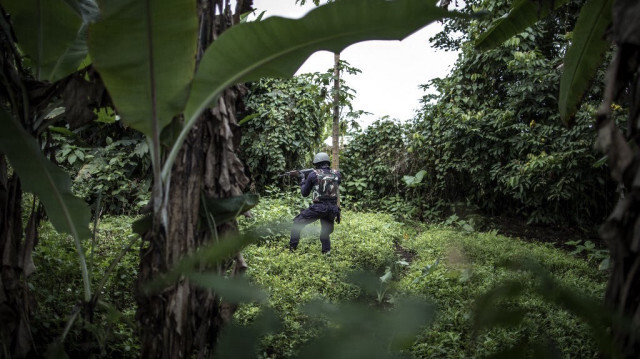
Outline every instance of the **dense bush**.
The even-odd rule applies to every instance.
[[[137,277],[138,255],[135,247],[127,251],[102,288],[96,287],[105,275],[110,265],[131,239],[130,217],[108,217],[101,220],[95,243],[88,241],[84,242],[85,254],[94,291],[100,290],[100,303],[96,308],[92,320],[84,320],[81,315],[71,328],[64,343],[66,352],[73,356],[90,353],[100,357],[138,357],[139,346],[134,317],[135,313],[134,284]],[[29,280],[38,305],[34,313],[33,334],[40,353],[45,353],[48,345],[58,340],[72,313],[83,309],[78,306],[83,295],[79,261],[74,243],[67,235],[55,232],[50,223],[45,222],[40,230],[40,242],[33,252],[33,257],[37,270]]]
[[[343,196],[345,205],[357,208],[383,208],[385,198],[404,192],[405,185],[401,180],[403,175],[408,172],[408,157],[406,151],[406,140],[407,126],[391,120],[375,121],[365,131],[354,135],[352,139],[341,154],[340,165],[344,175],[341,195]]]
[[[325,129],[325,124],[329,118],[325,88],[315,82],[316,75],[304,75],[287,80],[277,79],[263,79],[249,85],[249,92],[245,98],[246,107],[245,118],[241,122],[242,136],[240,153],[257,188],[260,190],[276,181],[278,175],[288,170],[304,168],[309,166],[311,155],[321,146]]]
[[[611,207],[613,200],[613,190],[605,168],[594,166],[600,158],[592,147],[596,137],[592,127],[592,115],[595,110],[595,103],[586,103],[575,118],[574,125],[567,129],[562,123],[557,112],[556,96],[559,82],[558,58],[547,57],[540,51],[536,42],[545,33],[531,30],[516,37],[500,48],[486,53],[478,54],[467,46],[462,49],[464,55],[448,78],[432,82],[441,95],[435,98],[437,103],[426,102],[412,130],[410,147],[415,155],[415,168],[426,170],[426,185],[435,196],[451,202],[468,201],[492,214],[518,215],[536,223],[581,223],[601,220]]]
[[[461,40],[448,31],[434,39],[441,48],[460,50],[461,54],[449,76],[431,81],[425,88],[436,91],[424,97],[423,106],[411,123],[402,125],[388,121],[376,123],[354,139],[342,154],[341,167],[348,177],[343,192],[348,198],[367,208],[391,210],[398,207],[380,202],[389,195],[402,197],[408,205],[410,216],[426,219],[449,214],[452,205],[482,210],[486,214],[525,218],[530,223],[561,224],[585,224],[601,222],[610,211],[615,199],[615,187],[600,156],[593,148],[596,134],[593,128],[593,116],[599,100],[604,73],[602,69],[570,126],[563,125],[558,114],[557,98],[562,59],[581,1],[569,1],[562,19],[550,18],[516,36],[494,50],[479,53],[472,44],[491,19],[475,20],[469,23],[459,19],[447,20],[448,26],[463,31]],[[471,1],[465,4],[465,10],[487,10],[496,19],[509,9],[506,2]],[[614,113],[622,119],[625,112],[624,107],[616,106]],[[406,177],[410,186],[402,182]]]
[[[245,98],[245,110],[239,115],[242,134],[240,154],[250,174],[256,190],[262,193],[267,186],[273,186],[277,181],[277,176],[285,171],[310,167],[313,154],[319,151],[328,151],[323,141],[331,136],[333,123],[332,115],[333,101],[333,68],[326,72],[301,74],[287,80],[281,79],[267,78],[248,84],[249,91]],[[339,132],[342,137],[351,131],[360,128],[356,120],[364,111],[354,109],[352,103],[356,92],[346,84],[342,77],[339,84],[340,120]],[[357,74],[360,70],[351,66],[347,61],[340,61],[340,73]]]
[[[101,212],[112,214],[135,214],[147,203],[150,195],[151,181],[150,173],[151,163],[148,146],[143,135],[124,126],[120,121],[116,121],[113,112],[101,111],[95,134],[82,128],[69,133],[65,136],[56,136],[56,140],[59,144],[55,149],[55,158],[58,163],[69,171],[73,179],[72,191],[78,196],[94,207],[100,197]]]
[[[474,233],[467,230],[398,223],[390,215],[344,211],[341,224],[336,225],[332,238],[332,252],[328,257],[320,253],[319,224],[311,225],[304,230],[298,252],[288,252],[288,227],[292,218],[305,203],[292,194],[262,200],[249,217],[242,217],[239,224],[245,229],[271,223],[273,231],[259,242],[242,251],[249,265],[246,275],[268,293],[267,307],[244,303],[235,314],[235,322],[240,326],[253,324],[260,315],[272,310],[281,318],[282,328],[262,338],[258,356],[272,358],[293,357],[316,345],[337,349],[344,345],[360,345],[358,340],[370,341],[377,325],[401,332],[405,324],[426,326],[431,323],[433,316],[417,307],[401,305],[406,296],[420,297],[422,303],[432,301],[438,310],[435,323],[422,331],[414,331],[405,351],[416,357],[480,357],[497,352],[523,340],[555,343],[565,356],[587,357],[595,355],[596,349],[588,328],[575,316],[535,294],[536,278],[522,271],[511,271],[498,265],[505,260],[529,257],[551,272],[564,287],[600,299],[604,293],[605,273],[596,269],[597,263],[585,262],[549,245],[530,243],[489,233]],[[137,273],[137,252],[132,249],[127,252],[100,294],[107,306],[98,306],[93,321],[77,320],[66,339],[65,348],[69,354],[90,352],[103,357],[135,357],[138,346],[133,319],[135,308],[133,286]],[[38,270],[29,280],[40,305],[34,314],[34,335],[44,351],[47,344],[58,338],[81,295],[81,280],[73,242],[54,232],[48,223],[41,228],[41,241],[33,255]],[[506,308],[521,308],[527,313],[523,322],[512,327],[485,329],[474,333],[475,304],[479,296],[505,280],[517,280],[526,288],[525,296],[505,300]],[[102,220],[95,245],[84,243],[94,286],[104,274],[111,261],[129,239],[129,217],[109,217]],[[309,307],[326,309],[356,323],[370,322],[371,328],[361,328],[351,336],[335,338],[328,342],[327,331],[341,330],[339,326],[310,313]],[[385,315],[397,314],[402,322],[385,322]]]

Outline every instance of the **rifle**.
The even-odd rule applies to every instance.
[[[298,176],[299,173],[302,173],[305,177],[306,178],[310,172],[314,171],[314,169],[303,169],[301,170],[294,170],[288,171],[284,173],[279,175],[279,177],[288,176],[292,177],[297,176]]]

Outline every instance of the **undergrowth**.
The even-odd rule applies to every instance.
[[[263,341],[261,352],[262,357],[294,357],[305,342],[317,335],[318,325],[300,310],[304,304],[318,298],[330,302],[362,300],[363,291],[353,283],[351,273],[364,270],[372,272],[382,279],[385,273],[393,273],[393,283],[380,283],[384,306],[375,297],[367,302],[382,311],[390,308],[399,297],[418,296],[434,303],[437,308],[437,316],[433,324],[425,328],[406,352],[416,358],[444,357],[449,358],[484,357],[525,343],[538,343],[558,351],[562,357],[595,357],[598,350],[586,324],[568,311],[533,293],[536,277],[526,271],[510,269],[503,264],[511,260],[530,259],[552,274],[564,286],[588,297],[602,299],[607,273],[598,270],[586,262],[548,244],[526,242],[498,235],[494,232],[481,233],[445,226],[408,225],[396,222],[391,215],[343,211],[343,219],[332,235],[332,252],[330,258],[320,255],[319,225],[310,226],[304,231],[299,250],[293,254],[287,250],[288,233],[277,233],[264,244],[250,246],[244,253],[250,265],[247,275],[269,292],[269,304],[282,318],[285,328],[277,334],[269,336]],[[489,308],[475,308],[474,303],[478,297],[509,279],[525,284],[524,295],[505,300],[507,308],[518,308],[526,313],[521,321],[503,326],[485,328],[475,320],[475,311]],[[272,222],[289,223],[296,212],[291,209],[291,201],[263,199],[252,219],[243,221],[244,226]],[[235,316],[239,322],[248,323],[260,310],[254,305],[244,305]],[[425,325],[431,318],[424,318]]]
[[[247,277],[268,292],[268,305],[242,304],[233,319],[238,326],[249,326],[259,322],[262,314],[274,312],[281,324],[279,329],[263,337],[254,355],[264,358],[310,357],[314,358],[344,356],[355,348],[374,357],[398,357],[387,353],[389,347],[414,358],[465,358],[484,357],[517,347],[522,358],[530,355],[523,343],[535,344],[554,349],[560,357],[597,357],[598,349],[587,325],[570,310],[551,303],[553,298],[540,291],[541,277],[533,271],[509,268],[506,262],[531,260],[553,276],[561,286],[586,298],[602,299],[607,273],[596,269],[593,264],[547,244],[527,242],[498,235],[494,232],[480,233],[459,228],[398,222],[389,214],[343,211],[341,224],[335,225],[330,256],[320,254],[319,227],[318,223],[305,227],[297,252],[289,252],[287,227],[304,203],[293,198],[263,198],[250,217],[239,218],[241,230],[274,223],[271,234],[242,251],[248,264]],[[58,337],[82,294],[76,253],[72,242],[46,224],[41,229],[41,239],[33,255],[38,270],[30,279],[30,285],[39,305],[34,314],[34,337],[44,346]],[[87,353],[85,345],[93,345],[92,353],[99,357],[135,357],[139,346],[135,328],[133,286],[137,274],[138,256],[135,248],[127,252],[114,274],[100,291],[109,308],[98,307],[94,322],[77,321],[68,335],[65,348],[72,356],[75,348]],[[110,263],[129,239],[131,217],[110,217],[102,220],[92,256],[89,242],[85,243],[93,284],[97,283]],[[489,303],[480,299],[506,281],[522,284],[522,291]],[[491,316],[496,312],[515,313],[513,317],[491,322]]]
[[[79,353],[91,353],[99,357],[118,357],[133,358],[138,356],[139,340],[136,333],[134,287],[138,269],[138,244],[129,249],[110,275],[103,288],[97,287],[113,261],[124,249],[132,237],[130,226],[133,217],[121,216],[117,217],[105,217],[100,221],[95,242],[88,240],[83,243],[87,263],[92,283],[92,292],[100,291],[100,301],[95,310],[93,320],[83,320],[81,315],[74,323],[65,340],[65,349],[72,358]],[[35,310],[32,329],[35,341],[40,347],[36,348],[41,354],[45,353],[48,345],[59,339],[73,312],[78,310],[83,287],[80,273],[78,257],[73,240],[67,235],[56,232],[48,221],[41,226],[39,244],[34,248],[33,257],[37,270],[29,279],[29,286],[36,299],[38,305]]]

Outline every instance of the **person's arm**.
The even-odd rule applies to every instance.
[[[317,181],[317,176],[315,172],[310,172],[306,179],[301,181],[301,193],[303,197],[307,197],[310,193],[314,185]]]

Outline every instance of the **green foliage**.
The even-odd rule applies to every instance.
[[[602,63],[603,54],[611,47],[605,39],[605,34],[612,21],[612,7],[613,1],[603,1],[595,0],[586,2],[581,10],[572,35],[572,43],[565,55],[558,104],[561,116],[564,121],[568,122],[576,112],[582,98],[596,74],[597,69]],[[569,1],[540,1],[536,4],[528,1],[515,1],[508,15],[500,18],[492,24],[491,28],[479,36],[476,42],[477,47],[485,50],[496,47],[539,21],[541,17],[546,17],[552,9],[562,6]],[[537,6],[537,16],[533,11]]]
[[[36,79],[46,81],[54,82],[75,71],[87,54],[86,43],[82,42],[82,37],[86,35],[81,14],[71,6],[69,1],[59,0],[48,1],[24,0],[10,0],[2,3],[11,15],[13,25],[21,50],[27,55]]]
[[[136,333],[134,287],[138,269],[138,254],[136,249],[129,249],[111,274],[102,288],[93,287],[101,296],[101,303],[97,308],[92,322],[80,319],[75,322],[65,340],[65,350],[70,355],[92,353],[100,357],[138,357],[139,344]],[[59,338],[72,312],[77,309],[82,297],[82,281],[78,271],[78,258],[73,242],[66,235],[55,232],[49,223],[44,223],[40,230],[40,242],[33,252],[34,261],[39,269],[30,277],[30,287],[36,297],[38,306],[35,311],[32,330],[39,352],[45,352],[46,345]],[[83,242],[93,285],[97,285],[107,272],[112,262],[120,253],[131,235],[129,217],[106,217],[100,222],[94,247],[89,240]]]
[[[307,306],[307,310],[310,314],[326,318],[330,325],[319,338],[303,348],[300,354],[300,358],[353,358],[359,356],[369,358],[404,358],[399,351],[410,346],[416,333],[422,327],[431,322],[434,316],[433,306],[421,301],[406,301],[397,302],[392,310],[372,310],[366,306],[350,304],[336,305],[321,303],[314,303]]]
[[[535,3],[527,0],[517,0],[513,2],[512,7],[507,16],[502,16],[493,22],[492,29],[482,34],[476,41],[476,46],[485,50],[497,46],[511,37],[524,31],[536,22],[541,17],[548,15],[550,11],[565,4],[569,0],[542,0]]]
[[[461,55],[450,75],[445,78],[433,80],[425,89],[433,89],[437,94],[424,96],[423,107],[411,124],[376,123],[354,138],[343,154],[341,165],[346,175],[343,193],[346,205],[357,201],[360,208],[386,210],[396,207],[383,204],[381,199],[391,195],[404,199],[408,216],[431,220],[450,215],[449,206],[461,202],[488,215],[505,215],[526,218],[529,223],[575,223],[586,224],[600,221],[611,209],[615,198],[614,188],[605,167],[595,165],[600,158],[592,148],[595,137],[592,127],[592,113],[596,110],[599,91],[595,85],[585,98],[586,102],[577,113],[572,128],[564,127],[557,112],[558,100],[553,94],[558,92],[561,72],[558,68],[568,38],[562,31],[568,29],[577,17],[580,5],[571,0],[565,7],[571,11],[561,21],[553,17],[525,30],[499,47],[485,52],[477,52],[472,45],[481,30],[491,19],[474,20],[464,29],[467,40],[460,43]],[[505,2],[471,2],[468,9],[486,10],[496,17],[508,10]],[[600,84],[605,73],[600,69],[597,80]],[[626,111],[618,107],[615,114],[620,117]]]
[[[184,109],[196,63],[195,53],[197,47],[198,25],[195,1],[158,1],[151,3],[127,0],[100,2],[101,16],[100,20],[89,27],[89,46],[91,58],[103,81],[119,113],[127,124],[157,141],[160,130],[170,123],[171,119]]]
[[[294,357],[319,358],[321,353],[338,357],[375,340],[379,357],[396,357],[399,349],[415,357],[480,357],[506,350],[525,339],[531,343],[553,342],[565,356],[590,357],[596,352],[595,341],[589,335],[589,327],[568,310],[545,299],[548,292],[541,291],[535,276],[526,271],[513,271],[497,264],[526,257],[531,258],[552,274],[562,288],[575,294],[601,299],[607,274],[584,261],[547,245],[528,243],[490,233],[478,233],[444,227],[407,226],[395,221],[390,215],[343,211],[343,219],[331,236],[333,247],[330,257],[320,254],[319,226],[311,225],[305,229],[297,252],[288,252],[289,234],[285,227],[296,213],[296,202],[286,193],[278,198],[263,198],[250,217],[241,217],[240,224],[244,230],[260,235],[261,239],[245,248],[242,254],[250,265],[246,274],[251,283],[264,289],[258,290],[242,280],[234,280],[196,270],[237,250],[237,240],[220,242],[230,244],[222,252],[208,248],[187,259],[172,272],[185,275],[203,287],[212,289],[230,299],[243,299],[232,326],[222,331],[220,357]],[[135,357],[137,345],[132,324],[134,312],[133,284],[137,275],[137,252],[129,250],[102,291],[104,301],[113,305],[97,309],[94,323],[107,323],[100,326],[82,321],[76,322],[65,342],[65,350],[72,355],[88,348],[101,357]],[[41,230],[43,240],[34,253],[39,270],[30,281],[41,305],[36,314],[35,336],[43,346],[58,337],[81,292],[73,243],[46,225]],[[101,278],[129,235],[129,217],[103,218],[94,251],[86,252],[93,279]],[[519,283],[520,296],[496,296],[484,306],[476,299],[494,292],[506,281]],[[495,313],[513,313],[516,319],[504,322]],[[433,327],[427,327],[434,319],[429,300],[438,308]],[[479,318],[485,318],[483,327],[476,327]],[[424,299],[406,301],[407,296]],[[266,223],[272,231],[264,232]],[[491,323],[505,323],[494,328]],[[236,351],[241,343],[243,352]]]
[[[392,200],[394,195],[402,192],[404,185],[402,180],[408,169],[405,140],[406,126],[390,120],[379,120],[370,125],[365,131],[354,135],[348,146],[342,151],[340,162],[344,175],[341,194],[346,206],[360,206],[366,208],[384,208],[388,203],[383,202]]]
[[[401,225],[393,220],[388,215],[372,214],[359,214],[343,211],[341,224],[337,225],[331,237],[333,249],[330,256],[324,256],[320,254],[319,225],[313,225],[306,227],[302,234],[300,245],[295,253],[290,253],[288,249],[289,231],[277,232],[259,244],[248,247],[244,252],[245,259],[251,264],[246,273],[253,282],[268,290],[270,307],[283,319],[283,330],[275,334],[266,337],[262,346],[263,350],[270,355],[290,357],[297,354],[302,345],[323,332],[323,325],[307,313],[301,305],[319,299],[331,303],[343,302],[359,298],[363,293],[351,282],[349,273],[355,270],[369,270],[383,274],[387,265],[395,261],[393,243],[401,234]],[[241,219],[241,225],[253,227],[268,222],[285,223],[290,224],[296,208],[285,196],[284,200],[265,198],[253,211],[253,218]],[[253,305],[242,306],[235,317],[242,323],[249,323],[260,310]]]
[[[249,92],[245,98],[246,113],[253,117],[242,125],[242,141],[240,146],[241,156],[246,164],[258,189],[262,190],[265,185],[274,183],[278,175],[288,170],[308,167],[309,157],[321,144],[324,126],[328,118],[326,98],[326,90],[314,81],[319,75],[304,75],[287,80],[271,79],[262,79],[249,85]]]
[[[543,244],[528,243],[490,233],[467,233],[440,227],[430,227],[420,235],[407,237],[400,245],[417,253],[406,275],[400,282],[400,287],[412,294],[420,294],[435,300],[438,310],[438,318],[432,329],[425,330],[411,350],[415,357],[445,356],[450,357],[484,357],[504,350],[524,340],[534,343],[553,343],[560,352],[562,357],[590,357],[597,354],[597,347],[588,327],[577,317],[548,299],[555,291],[551,288],[538,293],[536,277],[524,271],[513,271],[498,264],[530,258],[551,273],[561,286],[588,303],[592,298],[601,299],[604,294],[606,275],[581,260],[572,258],[565,253]],[[514,282],[521,286],[522,296],[499,302],[496,313],[505,313],[503,325],[489,329],[476,329],[474,322],[478,315],[496,311],[491,307],[480,304],[478,297],[506,282]],[[525,357],[525,352],[520,351],[512,357]]]
[[[71,235],[77,242],[90,237],[88,224],[90,217],[90,212],[85,203],[71,193],[69,176],[61,169],[57,167],[45,157],[35,139],[28,134],[10,115],[0,109],[0,125],[2,129],[0,133],[0,152],[7,156],[13,168],[20,177],[24,189],[35,194],[43,204],[48,216],[57,230]]]
[[[89,146],[85,143],[71,143],[61,140],[62,144],[56,152],[56,158],[57,162],[74,174],[73,190],[76,195],[85,199],[90,205],[95,205],[97,198],[101,197],[101,208],[105,213],[116,214],[133,214],[148,203],[151,183],[149,176],[151,165],[148,146],[142,137],[134,134],[130,137],[125,135],[116,141],[107,136],[104,143],[95,146]]]
[[[565,121],[569,121],[576,111],[585,93],[596,74],[597,69],[601,66],[606,51],[611,48],[611,44],[604,38],[607,30],[611,24],[612,8],[613,0],[603,1],[589,0],[581,11],[572,35],[572,44],[565,56],[565,62],[559,92],[559,107],[561,118]]]
[[[561,54],[558,50],[566,47],[566,39],[559,35],[558,23],[550,19],[535,27],[527,29],[496,49],[480,53],[474,51],[469,41],[462,46],[462,54],[450,76],[430,83],[442,95],[426,97],[422,113],[416,119],[413,133],[408,135],[412,152],[420,156],[416,158],[417,168],[427,170],[427,198],[445,199],[448,203],[462,200],[470,202],[491,214],[517,214],[534,223],[583,222],[602,219],[613,203],[612,186],[604,169],[592,166],[599,159],[591,146],[595,139],[591,123],[591,116],[597,105],[595,101],[587,102],[576,115],[574,126],[568,129],[563,127],[557,112],[557,97],[550,95],[558,91],[560,75],[557,65]],[[471,37],[477,36],[478,23],[468,29]],[[596,88],[587,99],[597,97]],[[575,16],[566,18],[575,22]]]
[[[341,222],[332,236],[332,254],[328,257],[320,255],[317,226],[305,230],[299,250],[291,254],[287,249],[288,232],[275,232],[266,241],[247,247],[244,254],[250,265],[247,274],[250,280],[268,291],[268,307],[282,318],[282,329],[275,329],[263,338],[258,357],[314,357],[305,347],[320,352],[331,347],[348,348],[351,340],[360,343],[360,336],[371,338],[366,328],[375,324],[366,325],[356,333],[348,334],[341,331],[349,323],[331,320],[335,331],[326,332],[322,322],[310,314],[307,303],[335,314],[362,321],[378,315],[357,305],[343,306],[344,301],[363,303],[372,308],[395,308],[404,296],[417,296],[434,301],[438,310],[433,328],[425,328],[419,336],[409,340],[406,351],[414,357],[483,357],[503,351],[524,340],[533,343],[554,343],[564,356],[589,357],[595,355],[597,348],[588,326],[576,315],[582,302],[589,302],[593,298],[602,299],[607,275],[587,263],[549,245],[524,242],[490,233],[480,233],[443,227],[406,226],[396,222],[388,215],[345,211]],[[531,272],[515,271],[498,264],[529,257],[552,274],[559,285],[577,304],[567,306],[551,298],[556,289],[545,291]],[[241,225],[253,227],[269,221],[291,221],[291,204],[286,197],[281,199],[267,198],[253,210],[254,217],[241,220]],[[491,297],[501,300],[482,303],[477,299],[502,285],[507,281],[516,281],[522,287],[519,298]],[[265,309],[253,304],[242,305],[235,316],[238,324],[252,324]],[[515,316],[503,326],[492,327],[495,311]],[[485,312],[485,327],[477,328],[478,315]],[[359,275],[355,272],[372,269],[375,276]],[[428,324],[430,315],[420,315],[423,325]],[[318,300],[330,303],[317,305]],[[525,355],[521,350],[514,357]]]
[[[421,170],[413,176],[405,175],[402,179],[408,187],[415,187],[419,186],[423,184],[422,181],[425,175],[426,175],[426,171],[425,170]]]
[[[402,39],[431,22],[447,17],[464,16],[438,7],[432,2],[413,0],[391,2],[380,0],[353,0],[330,3],[315,9],[300,19],[287,19],[274,16],[263,21],[239,24],[224,32],[204,53],[193,81],[190,94],[184,112],[185,124],[169,154],[162,170],[162,177],[166,180],[174,160],[187,134],[206,107],[215,102],[225,88],[234,83],[255,81],[265,77],[291,77],[306,58],[314,52],[321,49],[337,52],[356,42],[375,39]],[[368,13],[366,17],[359,16],[364,12]],[[229,54],[241,54],[241,56],[229,56]],[[361,20],[354,22],[356,18]]]
[[[586,256],[587,260],[592,263],[598,264],[598,268],[601,270],[605,270],[610,269],[610,253],[608,249],[602,248],[598,248],[594,242],[589,240],[574,240],[565,242],[566,245],[576,247],[571,253],[573,255],[581,255]]]

